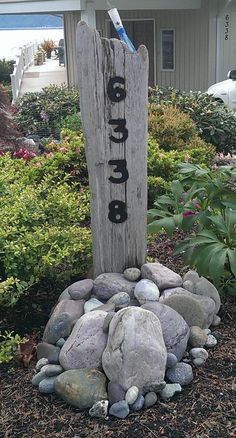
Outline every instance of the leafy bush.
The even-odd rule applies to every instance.
[[[17,348],[20,343],[21,343],[22,339],[18,334],[13,334],[15,333],[7,331],[4,333],[0,333],[0,364],[10,362],[13,358],[15,354]]]
[[[63,117],[57,125],[57,129],[59,133],[64,129],[67,129],[71,131],[77,132],[81,132],[82,125],[80,116],[78,113],[74,113],[65,117]]]
[[[61,119],[69,115],[74,114],[79,111],[79,97],[78,90],[74,88],[69,89],[64,85],[59,86],[55,85],[53,85],[44,88],[41,92],[33,93],[27,93],[18,99],[16,103],[16,111],[15,120],[19,128],[25,135],[36,134],[42,137],[51,137],[58,138],[58,123],[60,123]]]
[[[166,88],[162,87],[156,87],[150,91],[150,102],[159,105],[165,103],[168,107],[173,105],[189,115],[196,125],[198,133],[205,142],[210,143],[216,148],[217,152],[232,153],[236,148],[236,119],[234,113],[222,105],[219,105],[213,97],[205,93],[197,92],[183,92],[170,87]]]
[[[218,287],[225,288],[231,293],[235,293],[236,285],[236,193],[230,181],[236,177],[236,166],[226,166],[214,171],[195,165],[185,163],[180,165],[180,172],[182,176],[182,182],[176,180],[172,182],[170,195],[161,196],[155,204],[156,208],[148,211],[149,232],[157,232],[164,229],[170,236],[176,227],[186,230],[192,229],[192,234],[176,247],[175,254],[182,253],[186,264],[196,268],[199,274],[209,277]]]
[[[16,143],[19,136],[19,132],[17,130],[13,120],[11,111],[10,102],[6,91],[4,87],[0,83],[0,150],[10,149],[15,148]]]
[[[7,306],[14,305],[19,298],[30,286],[41,281],[45,278],[56,281],[60,279],[69,279],[73,276],[80,276],[85,274],[91,261],[91,240],[90,231],[82,225],[89,217],[88,189],[80,189],[81,185],[70,180],[70,176],[59,170],[53,177],[53,171],[57,167],[58,153],[52,156],[38,157],[26,163],[23,159],[13,160],[9,154],[0,157],[0,200],[1,204],[0,219],[1,223],[0,236],[0,276],[2,280],[0,284],[0,300],[2,305]],[[52,163],[55,158],[56,164]],[[46,174],[49,168],[49,175]]]
[[[4,84],[9,84],[11,83],[11,79],[10,74],[12,74],[14,69],[14,65],[15,61],[13,60],[7,60],[4,58],[0,60],[0,82]]]

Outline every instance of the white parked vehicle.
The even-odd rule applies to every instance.
[[[223,103],[230,109],[236,109],[236,70],[230,70],[227,76],[229,78],[228,79],[215,84],[209,87],[210,88],[206,91],[209,95],[213,95],[215,98],[219,103]]]

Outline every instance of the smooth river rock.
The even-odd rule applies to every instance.
[[[180,314],[170,307],[165,305],[157,302],[143,304],[142,308],[150,311],[154,313],[158,318],[161,324],[163,336],[166,347],[168,353],[173,353],[179,361],[182,357],[186,349],[189,336],[189,327],[183,318]]]
[[[132,299],[134,296],[134,290],[136,283],[128,280],[124,278],[123,274],[115,273],[102,273],[94,280],[93,293],[99,299],[106,301],[110,299],[114,295],[120,292],[126,292]]]
[[[183,283],[184,287],[194,294],[209,297],[215,302],[215,314],[217,314],[219,310],[221,305],[221,301],[219,293],[213,284],[208,280],[204,277],[199,277],[196,271],[188,271],[185,275],[183,279]]]
[[[74,324],[83,314],[84,310],[84,301],[82,300],[78,301],[74,300],[61,300],[56,306],[45,328],[43,336],[43,341],[49,343],[54,344],[61,338],[68,337]]]
[[[62,367],[67,370],[71,369],[90,368],[101,368],[102,358],[102,354],[106,346],[107,340],[107,335],[103,330],[104,321],[107,314],[106,312],[99,310],[94,310],[93,312],[89,312],[84,315],[78,320],[73,329],[71,334],[63,346],[60,353],[59,360]]]
[[[193,373],[192,368],[189,364],[181,362],[182,363],[178,363],[175,367],[171,368],[168,369],[166,373],[167,378],[173,383],[177,383],[181,385],[181,386],[188,385],[193,379]]]
[[[134,295],[140,304],[141,305],[145,304],[147,302],[153,302],[159,301],[159,299],[160,293],[158,288],[155,283],[154,284],[151,280],[145,279],[141,279],[136,285],[134,291]]]
[[[102,360],[102,365],[105,373],[111,382],[120,384],[126,392],[132,386],[137,386],[141,393],[144,386],[155,382],[163,382],[165,373],[167,354],[162,334],[161,324],[158,319],[153,313],[138,307],[130,307],[121,310],[114,316],[110,324],[107,345],[103,353]]]
[[[57,394],[67,403],[76,407],[82,410],[84,409],[91,408],[96,402],[107,399],[106,386],[106,378],[103,373],[95,369],[75,369],[66,371],[55,378],[54,385],[54,389]]]
[[[74,283],[68,287],[68,292],[70,295],[72,299],[77,300],[82,300],[82,299],[86,300],[90,298],[93,287],[93,280],[89,279],[83,279],[85,280],[81,280]]]
[[[123,273],[124,277],[128,280],[131,281],[138,281],[140,279],[141,275],[141,270],[137,268],[133,267],[135,268],[127,268]]]
[[[142,278],[146,278],[154,282],[158,287],[161,290],[174,287],[182,286],[182,280],[181,276],[170,269],[159,263],[145,263],[141,268],[141,272]]]

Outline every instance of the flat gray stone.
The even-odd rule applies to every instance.
[[[106,301],[110,299],[114,295],[120,292],[126,292],[132,299],[134,296],[134,290],[136,283],[128,281],[124,278],[123,274],[115,273],[103,273],[98,276],[94,281],[93,293],[99,299]]]
[[[146,278],[152,281],[158,286],[159,290],[167,289],[168,288],[182,286],[182,280],[181,276],[176,273],[163,265],[159,263],[145,263],[141,268],[141,272],[142,278]]]
[[[177,288],[173,288],[165,290],[163,292],[160,298],[160,302],[164,303],[166,299],[173,295],[186,295],[193,298],[198,302],[199,302],[202,307],[205,317],[203,326],[205,327],[209,327],[212,323],[215,313],[215,304],[214,300],[209,297],[195,294],[183,288],[179,287]]]
[[[41,381],[46,378],[46,375],[44,371],[40,370],[37,374],[34,375],[31,382],[33,386],[38,386]]]
[[[60,348],[64,345],[65,341],[65,339],[64,338],[61,338],[56,342],[56,346],[60,347]]]
[[[43,367],[41,370],[42,371],[45,373],[46,377],[53,377],[58,375],[62,373],[64,370],[60,365],[52,364],[48,364],[44,366]]]
[[[207,308],[202,304],[210,305],[210,312],[214,307],[214,303],[209,297],[205,303],[206,296],[204,299],[204,303],[201,300],[201,302],[195,298],[194,294],[190,295],[181,295],[173,294],[164,300],[163,303],[173,309],[181,315],[188,325],[189,327],[194,326],[199,326],[200,328],[204,328],[208,327],[208,323],[210,326],[210,321],[213,316],[212,312],[209,313]],[[208,300],[211,300],[210,304]]]
[[[153,281],[146,279],[141,279],[136,285],[134,291],[134,295],[138,302],[142,305],[148,302],[153,302],[159,301],[159,299],[160,293],[158,288],[154,282],[153,284]]]
[[[194,294],[211,298],[215,303],[215,313],[216,315],[219,311],[221,305],[221,301],[219,293],[213,284],[208,280],[204,277],[197,277],[198,274],[196,272],[193,274],[194,271],[190,271],[185,274],[185,275],[183,279],[183,283],[184,287]]]
[[[87,301],[85,302],[84,307],[84,312],[85,314],[94,310],[99,307],[103,306],[103,303],[96,298],[94,296]]]
[[[129,412],[129,407],[126,401],[124,400],[122,400],[112,405],[109,411],[109,415],[115,416],[116,417],[120,419],[124,419],[128,416]]]
[[[125,392],[122,387],[118,384],[117,383],[109,382],[108,385],[108,397],[110,405],[114,405],[113,404],[123,400],[125,399]]]
[[[110,324],[107,345],[103,353],[102,360],[103,369],[109,380],[120,384],[125,391],[132,386],[137,386],[141,393],[144,386],[150,382],[162,382],[164,379],[167,353],[162,334],[162,330],[159,320],[153,313],[138,307],[129,307],[119,311],[113,318]]]
[[[54,385],[55,377],[48,377],[39,382],[39,392],[46,394],[49,394],[54,392]]]
[[[109,404],[108,400],[102,400],[97,402],[96,402],[89,411],[89,415],[92,417],[105,419],[107,418],[108,410],[108,404]]]
[[[193,347],[203,347],[205,344],[207,340],[207,335],[200,327],[196,326],[195,326],[190,327],[189,345]]]
[[[192,368],[189,364],[181,362],[182,363],[178,363],[175,367],[167,369],[166,375],[169,380],[173,383],[178,383],[182,386],[187,385],[193,380],[193,375]]]
[[[72,299],[75,300],[87,300],[90,298],[93,287],[93,280],[89,279],[83,279],[85,280],[81,280],[74,283],[68,287],[68,292]]]
[[[106,386],[106,379],[103,373],[95,369],[75,369],[66,371],[55,378],[54,387],[55,391],[65,402],[82,410],[85,409],[91,408],[96,402],[107,399]]]
[[[70,300],[71,298],[71,297],[68,291],[68,286],[60,295],[58,299],[58,303],[59,302],[63,300]]]
[[[207,351],[203,348],[192,348],[189,352],[191,357],[195,359],[198,358],[200,358],[204,360],[205,361],[207,360],[209,355]]]
[[[186,349],[189,336],[189,327],[183,318],[180,314],[170,307],[160,303],[160,302],[152,302],[145,304],[141,307],[152,312],[156,315],[159,320],[161,324],[163,336],[166,347],[168,353],[173,353],[179,361],[182,357]]]
[[[59,355],[60,349],[60,348],[51,344],[49,344],[45,342],[42,342],[37,345],[37,359],[39,360],[43,358],[47,358],[48,360],[48,362],[50,362],[48,358],[49,358],[49,355]]]
[[[171,368],[175,367],[178,362],[178,360],[176,356],[174,355],[176,354],[171,353],[167,353],[167,368]]]
[[[103,327],[103,331],[106,333],[108,333],[109,330],[109,326],[112,319],[115,314],[115,312],[111,312],[107,313],[107,314],[104,320]]]
[[[178,393],[182,391],[182,389],[181,385],[177,383],[172,383],[174,384],[167,384],[163,390],[160,393],[161,398],[166,401],[170,399],[177,393]]]
[[[130,296],[125,292],[119,292],[112,296],[108,301],[108,303],[111,303],[115,305],[115,309],[118,310],[119,310],[128,306],[129,306],[130,302]]]
[[[74,324],[83,314],[84,310],[84,300],[77,301],[73,300],[61,300],[56,306],[45,328],[43,336],[43,341],[49,343],[53,344],[57,342],[61,338],[68,337]]]
[[[98,310],[101,310],[107,313],[110,313],[115,311],[115,304],[110,302],[105,303],[107,304],[102,304],[102,305],[95,308],[90,311]]]
[[[157,396],[155,392],[149,392],[145,395],[144,400],[144,407],[147,408],[152,407],[157,401]]]
[[[104,333],[103,328],[104,321],[107,314],[105,311],[97,310],[92,312],[88,312],[79,319],[75,325],[71,334],[63,346],[60,353],[59,360],[62,367],[66,370],[70,369],[95,368],[100,369],[102,364],[102,354],[106,346],[107,340],[107,334]]]
[[[205,348],[212,348],[217,345],[217,339],[211,334],[210,334],[207,336],[207,340],[205,344]]]
[[[141,276],[141,270],[137,268],[128,268],[123,272],[124,278],[125,278],[129,281],[133,281],[134,282],[139,280]]]
[[[211,326],[213,327],[217,327],[219,326],[221,322],[221,318],[217,315],[214,315],[213,320]]]

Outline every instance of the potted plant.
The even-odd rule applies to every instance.
[[[47,58],[50,59],[51,57],[51,53],[54,48],[54,44],[53,40],[49,39],[43,39],[45,40],[41,43],[41,47],[46,53]]]

